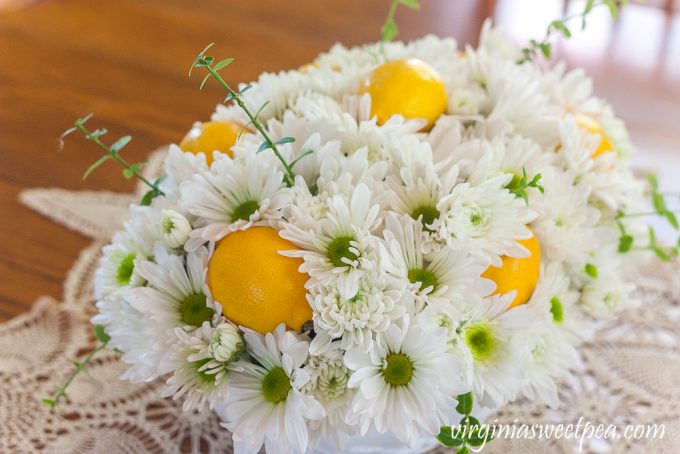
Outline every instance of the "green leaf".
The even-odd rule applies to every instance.
[[[108,130],[104,128],[100,128],[93,131],[86,135],[86,139],[91,140],[100,137],[108,133]]]
[[[675,230],[679,230],[680,226],[676,217],[674,213],[668,210],[667,210],[662,213],[662,214],[668,221]]]
[[[231,58],[226,58],[217,63],[213,68],[213,70],[218,71],[231,64],[234,60],[234,58],[229,57]]]
[[[655,174],[650,173],[646,175],[647,180],[650,185],[650,186],[654,192],[658,191],[659,187],[658,179]]]
[[[94,114],[92,113],[90,113],[83,117],[77,119],[74,124],[76,126],[81,126],[85,124],[88,120],[92,118]]]
[[[618,7],[616,1],[618,0],[603,0],[603,2],[608,8],[612,19],[616,19],[618,15]]]
[[[670,261],[670,257],[661,247],[655,246],[653,247],[652,248],[653,252],[657,255],[657,257],[663,261],[668,262]]]
[[[630,251],[634,241],[634,239],[632,236],[625,234],[620,237],[619,242],[618,250],[620,253],[624,253]]]
[[[656,246],[656,234],[654,230],[650,225],[648,228],[648,233],[649,241],[651,246]]]
[[[418,0],[399,0],[399,3],[403,4],[405,6],[415,10],[418,10],[420,7]]]
[[[249,84],[247,85],[239,91],[240,96],[241,95],[243,94],[252,88],[253,88],[253,85],[251,84]]]
[[[473,406],[473,397],[471,392],[469,392],[464,394],[458,395],[457,398],[458,403],[456,407],[457,412],[462,415],[469,415],[472,410]]]
[[[442,426],[440,429],[440,433],[435,438],[443,445],[447,447],[455,447],[463,445],[463,440],[460,438],[454,437],[452,433],[452,426]]]
[[[54,399],[44,398],[43,397],[42,402],[52,408],[53,408],[56,406],[56,402]]]
[[[123,148],[131,141],[132,137],[128,135],[126,135],[117,140],[114,144],[110,146],[110,148],[111,152],[116,153],[120,151]]]
[[[94,170],[100,166],[112,157],[108,154],[106,154],[98,159],[91,165],[88,168],[84,173],[82,177],[83,180],[87,178]]]
[[[550,24],[549,28],[551,28],[557,30],[563,34],[563,36],[567,37],[568,39],[572,35],[570,30],[563,21],[559,20],[555,20]]]
[[[145,193],[140,202],[141,207],[142,206],[149,206],[154,198],[160,195],[160,191],[156,189],[152,189]]]
[[[209,73],[205,75],[201,82],[200,87],[199,85],[199,90],[202,90],[204,86],[207,82],[212,76],[213,75]]]
[[[127,179],[130,179],[134,177],[140,173],[143,165],[142,163],[136,163],[134,164],[133,164],[128,168],[123,169],[122,174],[123,172],[123,176]]]
[[[398,28],[394,20],[390,18],[385,23],[382,28],[382,41],[391,41],[397,36],[398,32]]]
[[[551,47],[550,43],[544,42],[539,44],[539,47],[542,53],[546,59],[550,59],[551,57]]]
[[[287,137],[284,137],[275,142],[276,145],[281,145],[295,142],[295,138],[289,136],[285,136]]]
[[[587,0],[586,5],[584,10],[583,15],[584,16],[590,13],[596,4],[596,0]]]
[[[267,141],[264,141],[259,147],[256,153],[260,153],[270,148],[271,148],[271,143]]]
[[[652,195],[652,200],[655,211],[662,216],[664,212],[667,211],[665,200],[662,194],[658,193],[659,192],[654,192]]]
[[[467,446],[465,446],[461,448],[458,450],[454,452],[457,454],[469,454],[469,450],[468,450]]]
[[[594,265],[590,263],[589,263],[587,264],[586,264],[584,269],[587,275],[591,277],[592,278],[597,278],[598,276],[598,268]]]
[[[104,326],[100,325],[95,325],[95,335],[98,340],[103,344],[105,344],[109,342],[111,338],[106,332]]]

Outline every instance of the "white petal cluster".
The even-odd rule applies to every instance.
[[[531,63],[518,64],[519,48],[487,23],[478,48],[458,49],[456,41],[429,36],[415,42],[374,44],[349,49],[338,45],[302,69],[261,76],[243,96],[254,112],[268,100],[258,119],[274,142],[281,139],[278,152],[294,168],[293,180],[271,150],[261,151],[262,134],[246,129],[228,154],[215,151],[209,160],[171,146],[165,160],[162,193],[148,206],[133,206],[124,228],[104,250],[95,285],[99,312],[92,321],[104,326],[129,368],[124,377],[135,382],[166,379],[165,395],[184,400],[185,409],[216,408],[233,434],[238,452],[301,453],[320,442],[373,431],[390,432],[408,445],[437,433],[440,425],[455,422],[455,395],[471,390],[478,405],[496,407],[522,396],[547,405],[558,405],[557,383],[577,364],[577,346],[591,336],[597,319],[609,318],[635,303],[618,248],[620,226],[636,231],[632,220],[620,220],[620,212],[645,212],[642,185],[635,181],[628,165],[632,149],[625,130],[606,103],[594,97],[590,80],[580,71],[566,72],[562,63],[548,70]],[[299,272],[307,274],[305,289],[312,316],[300,332],[287,329],[283,323],[272,333],[255,333],[230,321],[212,297],[206,278],[216,244],[230,234],[262,225],[272,228],[298,248],[279,252],[300,262]],[[415,58],[424,61],[442,77],[447,97],[447,108],[429,131],[422,131],[425,121],[396,115],[381,123],[371,115],[372,97],[359,90],[368,73],[386,61]],[[505,258],[526,258],[530,251],[521,243],[535,235],[540,245],[540,276],[528,304],[511,307],[516,291],[496,295],[496,284],[484,275],[489,266],[501,266]],[[587,115],[600,125],[614,149],[594,157],[603,137],[578,125],[577,115]],[[219,106],[211,120],[249,121],[237,106]]]

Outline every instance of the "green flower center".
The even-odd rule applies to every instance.
[[[206,296],[202,294],[193,294],[186,297],[180,304],[180,315],[181,319],[185,324],[198,327],[201,326],[204,321],[210,321],[214,315],[214,310],[206,305]]]
[[[390,353],[386,359],[386,365],[382,370],[382,374],[385,382],[394,387],[405,386],[410,382],[413,376],[414,369],[414,365],[411,359],[406,355],[402,353]]]
[[[359,257],[354,252],[350,250],[352,241],[354,241],[354,238],[347,236],[339,237],[330,242],[327,249],[327,256],[335,267],[344,267],[349,266],[341,259],[346,258],[352,261],[356,260]]]
[[[421,291],[431,286],[432,286],[433,291],[437,288],[438,284],[437,280],[434,274],[430,271],[426,269],[412,269],[408,271],[408,278],[410,282],[415,284],[419,282],[421,285],[419,290]]]
[[[552,314],[554,323],[559,324],[563,323],[564,315],[563,310],[563,306],[560,299],[556,296],[551,298],[550,302],[551,308],[550,306],[550,311]]]
[[[235,208],[231,216],[231,221],[236,222],[239,220],[249,221],[251,215],[256,212],[259,208],[259,202],[255,201],[246,201],[241,204]]]
[[[173,230],[175,226],[173,220],[169,217],[165,217],[167,218],[163,219],[162,226],[162,230],[164,234],[169,235]]]
[[[216,375],[214,374],[209,374],[204,370],[198,370],[210,361],[210,358],[205,358],[191,363],[191,366],[195,369],[196,375],[199,380],[202,384],[209,385],[214,384]]]
[[[120,285],[127,285],[130,283],[131,279],[134,269],[134,261],[136,257],[136,253],[130,253],[123,258],[119,264],[116,275],[117,281]]]
[[[411,213],[411,217],[416,220],[420,218],[423,225],[427,230],[427,226],[431,225],[434,221],[440,217],[440,211],[433,207],[429,206],[422,206],[417,208]]]
[[[290,383],[290,379],[282,367],[275,367],[266,374],[262,382],[262,390],[265,400],[272,403],[277,404],[285,401],[292,387]]]
[[[477,360],[485,360],[490,358],[495,352],[497,348],[497,341],[494,336],[492,327],[485,324],[481,324],[477,325],[474,325],[468,328],[465,333],[465,340],[472,353],[473,357]]]

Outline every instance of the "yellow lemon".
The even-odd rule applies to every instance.
[[[594,152],[591,157],[594,158],[604,153],[613,151],[613,147],[609,138],[600,123],[591,116],[586,114],[577,113],[573,115],[575,121],[577,126],[591,134],[600,136],[600,143],[598,147]]]
[[[509,308],[524,304],[529,300],[536,286],[539,276],[540,271],[541,255],[539,243],[534,235],[530,239],[517,241],[529,250],[530,256],[523,258],[515,258],[506,256],[502,257],[502,265],[499,267],[489,266],[482,276],[495,282],[497,286],[495,294],[504,294],[512,291],[517,290],[516,296]]]
[[[312,318],[312,311],[307,301],[305,285],[309,275],[297,271],[303,260],[284,256],[277,251],[298,249],[294,244],[280,237],[277,230],[269,227],[252,227],[246,230],[231,233],[219,242],[208,265],[207,282],[213,297],[222,307],[224,315],[233,322],[263,333],[273,331],[282,321],[289,329],[300,330],[303,324]]]
[[[241,124],[231,121],[210,121],[198,124],[193,127],[182,140],[179,145],[183,151],[195,154],[201,152],[205,153],[207,159],[207,163],[211,165],[213,158],[213,151],[217,150],[232,156],[231,147],[236,143],[237,137],[242,128]]]
[[[414,59],[392,61],[379,66],[370,74],[360,92],[370,94],[372,99],[371,106],[371,114],[376,117],[381,125],[394,115],[400,114],[408,119],[423,118],[427,120],[427,125],[422,129],[427,130],[431,129],[438,117],[445,112],[447,104],[447,98],[444,84],[435,70],[423,61]]]

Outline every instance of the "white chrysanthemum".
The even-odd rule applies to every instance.
[[[466,391],[465,387],[458,379],[458,362],[454,355],[447,353],[446,330],[427,327],[417,318],[412,319],[407,315],[400,325],[392,324],[386,332],[379,335],[372,351],[364,352],[357,348],[348,351],[345,356],[346,366],[354,371],[349,380],[348,386],[359,390],[351,407],[362,417],[361,430],[364,435],[373,423],[379,433],[389,431],[402,442],[411,444],[424,432],[436,436],[442,424],[451,423],[452,410],[455,405],[454,396]]]
[[[311,289],[334,284],[342,297],[348,299],[356,295],[359,288],[359,280],[363,271],[374,268],[373,258],[368,257],[373,240],[372,230],[376,227],[380,205],[371,205],[371,193],[366,185],[360,184],[355,189],[348,204],[346,200],[339,196],[335,196],[327,201],[328,209],[327,216],[317,223],[316,229],[304,230],[289,223],[285,223],[279,235],[301,247],[301,250],[281,251],[283,255],[303,258],[304,262],[300,267],[300,271],[311,275],[306,285]]]
[[[253,362],[238,361],[233,365],[242,369],[238,372],[231,372],[229,380],[230,394],[224,403],[225,427],[232,432],[236,452],[250,453],[259,451],[263,444],[267,453],[305,453],[309,442],[308,421],[322,419],[325,415],[324,409],[316,399],[301,392],[302,387],[309,381],[309,373],[302,367],[308,355],[308,343],[300,340],[291,332],[286,332],[285,327],[282,323],[274,332],[264,335],[245,329],[246,350],[252,357]]]
[[[635,289],[635,285],[624,280],[619,269],[615,266],[605,267],[601,266],[597,268],[597,276],[593,278],[582,287],[579,303],[584,311],[594,318],[605,319],[611,318],[618,313],[625,309],[635,306],[639,302],[631,295]]]
[[[355,433],[355,428],[351,421],[351,403],[356,393],[356,389],[349,389],[347,385],[351,372],[344,364],[343,359],[344,352],[336,344],[320,356],[310,356],[304,368],[310,373],[310,380],[303,388],[303,392],[313,396],[324,408],[326,416],[322,419],[309,422],[310,434],[310,447],[314,447],[322,440],[331,440],[341,449],[341,434],[351,435]]]
[[[243,347],[243,340],[234,326],[225,322],[216,328],[211,327],[208,322],[204,322],[200,327],[189,333],[179,327],[174,330],[177,340],[176,350],[172,353],[169,362],[170,366],[174,371],[171,377],[167,380],[165,388],[161,394],[165,397],[172,396],[173,400],[184,399],[183,410],[188,411],[194,409],[201,411],[207,402],[212,410],[216,403],[223,402],[228,396],[228,384],[227,379],[229,370],[240,370],[232,364],[240,357]],[[214,344],[219,344],[217,351],[229,350],[229,355],[215,355]],[[224,334],[225,330],[229,333],[226,338]]]
[[[186,211],[196,216],[195,225],[201,227],[192,233],[187,245],[188,250],[193,250],[208,241],[217,241],[233,231],[246,229],[253,225],[274,225],[280,218],[282,209],[289,201],[289,190],[284,185],[282,172],[269,165],[268,161],[253,154],[244,159],[234,160],[225,155],[217,156],[209,172],[196,175],[193,180],[185,182],[181,185],[182,197],[182,205]]]
[[[174,203],[178,202],[180,195],[180,186],[182,182],[193,179],[196,174],[202,173],[207,171],[209,167],[207,164],[205,153],[200,153],[196,154],[184,152],[178,146],[173,144],[169,148],[163,164],[164,172],[165,176],[160,183],[160,189],[167,198]]]
[[[130,367],[120,376],[124,380],[128,380],[134,383],[140,383],[152,381],[165,372],[158,367],[167,353],[163,350],[159,351],[149,347],[149,339],[144,330],[148,322],[142,313],[133,308],[124,298],[122,293],[115,293],[97,302],[98,314],[92,318],[92,324],[104,326],[106,332],[111,338],[108,344],[109,348],[122,351],[121,360]]]
[[[582,309],[577,304],[579,297],[579,293],[571,284],[570,278],[560,263],[553,262],[545,266],[537,285],[526,307],[540,317],[547,316],[572,345],[576,345],[590,338],[594,330],[593,321],[586,317]]]
[[[521,393],[532,402],[545,404],[555,409],[559,404],[557,385],[556,381],[570,373],[570,369],[576,366],[579,360],[578,355],[574,347],[557,328],[547,319],[540,322],[536,322],[529,336],[530,359],[527,367],[526,376],[522,386]]]
[[[543,253],[550,261],[566,262],[577,267],[582,266],[587,259],[587,254],[596,247],[594,227],[598,221],[600,216],[599,211],[588,204],[590,189],[585,186],[574,183],[574,176],[569,173],[549,172],[544,176],[543,183],[545,190],[543,197],[539,198],[532,206],[538,213],[538,217],[531,225],[532,230],[538,238],[541,244]]]
[[[435,306],[428,309],[433,319],[448,330],[450,348],[464,364],[466,377],[471,383],[473,395],[482,406],[494,408],[515,399],[525,378],[530,352],[528,341],[525,331],[535,323],[535,315],[524,307],[520,306],[507,310],[513,299],[512,293],[500,296],[493,296],[466,304],[458,308]]]
[[[437,208],[441,215],[431,226],[454,247],[466,247],[477,251],[495,266],[501,266],[501,256],[522,257],[527,256],[527,251],[516,240],[531,238],[531,232],[526,226],[536,218],[536,214],[526,206],[525,201],[503,188],[511,179],[510,175],[501,175],[474,186],[467,182],[456,185],[451,194],[445,197],[438,203]]]
[[[408,294],[403,290],[405,285],[372,269],[361,276],[357,293],[349,298],[344,297],[340,291],[331,285],[323,287],[307,296],[314,313],[313,318],[316,335],[310,346],[311,354],[321,354],[329,348],[333,340],[339,340],[340,346],[345,349],[357,346],[364,351],[369,351],[373,346],[375,333],[382,332],[402,317],[410,303]]]
[[[385,245],[381,247],[385,271],[404,282],[416,298],[418,311],[427,303],[449,304],[455,300],[460,300],[469,295],[486,296],[496,288],[493,282],[480,276],[489,265],[483,258],[470,254],[465,250],[456,250],[446,247],[436,252],[424,253],[425,248],[423,243],[422,224],[407,217],[390,214],[385,219],[385,227],[383,234]]]
[[[148,282],[147,286],[131,289],[126,294],[126,298],[134,308],[144,314],[146,322],[144,329],[150,347],[159,350],[168,349],[167,344],[174,339],[174,331],[177,326],[192,331],[207,321],[211,321],[221,307],[212,303],[205,281],[205,276],[209,255],[208,249],[203,247],[185,257],[169,254],[158,245],[153,262],[147,261],[139,263],[139,273]]]

